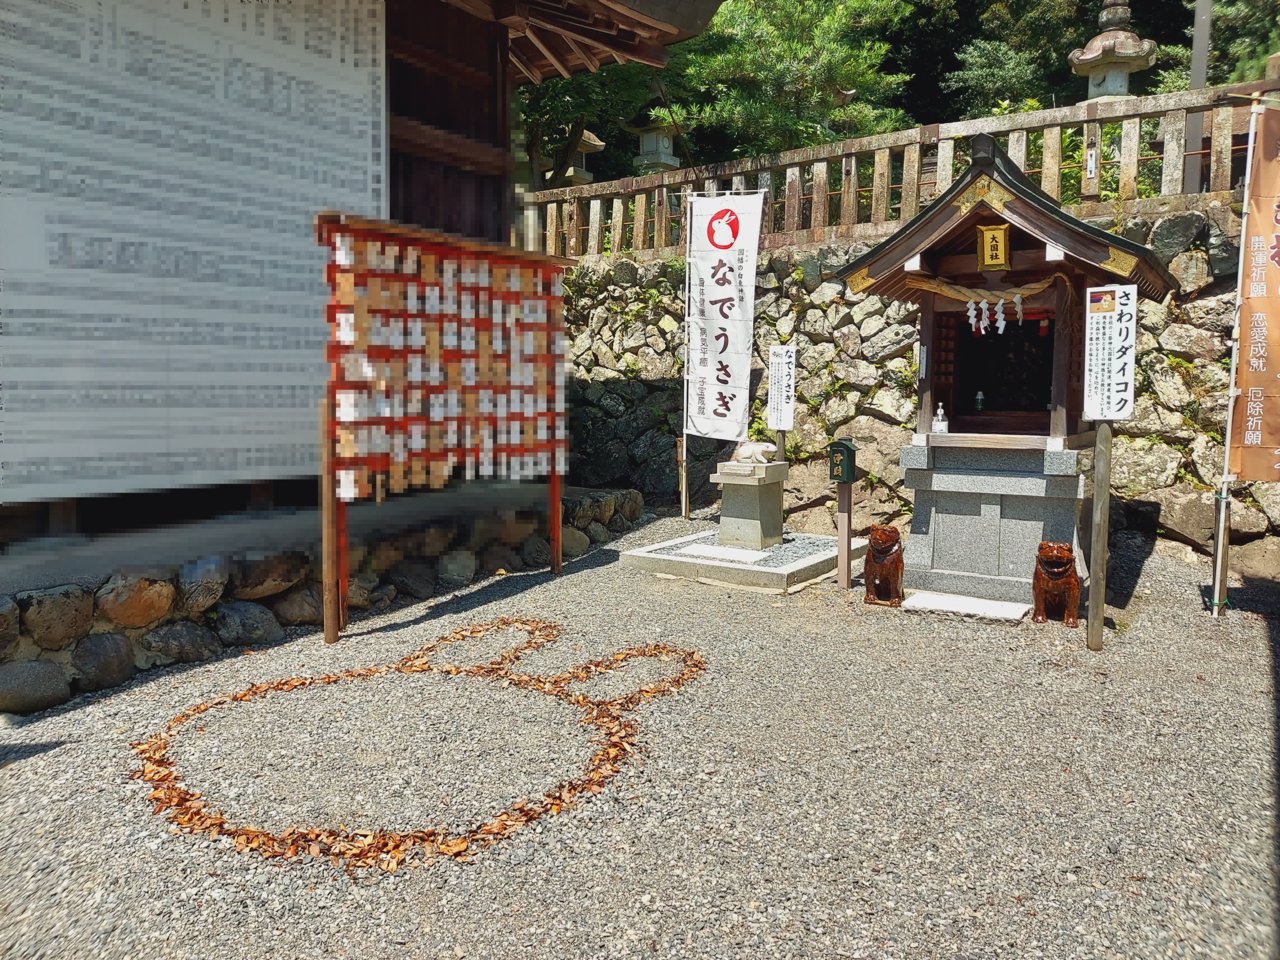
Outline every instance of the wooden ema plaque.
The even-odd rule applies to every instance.
[[[547,480],[553,572],[560,572],[560,479],[568,468],[564,371],[563,260],[338,214],[317,217],[317,240],[331,252],[324,276],[332,294],[325,315],[330,333],[326,356],[330,372],[322,413],[322,512],[324,516],[326,641],[332,642],[346,622],[346,503],[424,488],[439,490],[451,482]]]

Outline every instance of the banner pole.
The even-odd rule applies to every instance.
[[[1241,220],[1236,299],[1231,337],[1231,357],[1226,425],[1223,452],[1223,468],[1219,490],[1216,499],[1212,594],[1210,602],[1212,618],[1220,618],[1227,601],[1227,592],[1230,515],[1230,483],[1234,478],[1230,471],[1231,442],[1237,393],[1236,387],[1240,337],[1240,313],[1242,301],[1250,193],[1255,153],[1258,117],[1265,108],[1260,101],[1260,93],[1255,93],[1252,98]]]
[[[688,463],[688,430],[690,351],[689,323],[690,309],[690,281],[693,237],[691,204],[687,204],[685,213],[687,226],[684,289],[685,321],[684,368],[684,379],[681,438],[678,443],[678,462],[682,517],[686,521],[690,520],[690,498]]]

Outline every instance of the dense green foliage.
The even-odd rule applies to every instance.
[[[618,123],[654,119],[677,124],[681,161],[703,163],[757,155],[913,125],[1077,102],[1085,96],[1085,80],[1072,74],[1066,57],[1096,34],[1100,0],[727,0],[703,35],[672,47],[672,61],[664,72],[633,64],[519,88],[532,152],[556,156],[585,126],[610,145],[589,164],[599,180],[629,175],[636,142]],[[1215,0],[1209,83],[1260,77],[1266,56],[1280,49],[1280,0]],[[1194,0],[1131,0],[1134,31],[1160,44],[1156,67],[1130,78],[1133,93],[1163,92],[1187,88]]]
[[[881,70],[890,45],[880,38],[910,10],[902,0],[727,0],[706,33],[684,45],[677,64],[681,98],[653,111],[654,117],[689,132],[698,129],[716,131],[732,140],[734,154],[749,157],[899,127],[907,120],[904,113],[890,105],[904,77]]]

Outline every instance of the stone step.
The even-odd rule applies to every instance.
[[[918,591],[911,594],[902,604],[901,610],[922,613],[938,613],[977,619],[1019,622],[1032,610],[1031,605],[1027,604],[983,599],[957,595]]]

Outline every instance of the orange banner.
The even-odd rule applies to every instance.
[[[1249,190],[1249,207],[1242,237],[1243,257],[1240,284],[1239,346],[1237,381],[1239,392],[1234,401],[1231,437],[1231,472],[1244,481],[1280,481],[1280,110],[1267,109],[1258,118]]]

